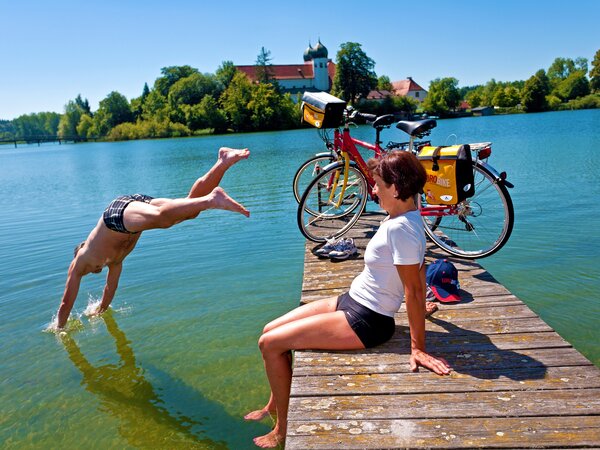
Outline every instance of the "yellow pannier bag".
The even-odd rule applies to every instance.
[[[335,128],[341,125],[344,111],[346,106],[346,102],[325,92],[305,92],[302,98],[302,120],[317,128]]]
[[[427,203],[431,205],[454,205],[475,194],[471,152],[468,144],[445,147],[439,147],[425,146],[419,151],[418,158],[425,169],[427,174],[427,179],[424,189]]]

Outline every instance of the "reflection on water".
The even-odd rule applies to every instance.
[[[155,388],[146,378],[145,371],[137,362],[129,340],[117,324],[110,309],[102,317],[108,331],[114,340],[116,353],[120,359],[118,364],[93,365],[85,356],[72,336],[66,333],[61,334],[60,338],[71,361],[83,376],[81,383],[87,391],[97,396],[100,403],[100,412],[108,414],[119,420],[118,433],[132,446],[138,448],[203,449],[229,448],[226,442],[217,442],[200,436],[206,421],[215,420],[224,426],[223,421],[235,422],[229,426],[239,426],[241,422],[230,417],[223,411],[217,412],[214,403],[207,407],[211,417],[203,417],[203,421],[173,412],[171,407],[163,401]],[[209,401],[202,398],[194,398],[199,415],[205,416],[206,412],[201,410]],[[177,384],[178,380],[170,380],[172,384]],[[197,392],[194,397],[202,397]]]

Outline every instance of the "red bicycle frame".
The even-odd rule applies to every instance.
[[[359,151],[357,145],[367,149],[373,151],[376,158],[380,158],[386,152],[381,148],[379,140],[374,144],[373,144],[354,138],[350,135],[349,128],[347,124],[341,132],[338,128],[334,132],[334,145],[337,151],[345,158],[344,152],[346,153],[351,161],[355,162],[359,169],[363,174],[367,181],[369,196],[373,199],[373,192],[372,192],[375,182],[365,161]]]
[[[374,201],[373,189],[375,181],[370,172],[364,159],[358,150],[357,145],[366,149],[373,151],[375,158],[380,158],[386,153],[381,147],[378,139],[375,144],[373,144],[351,137],[348,125],[346,124],[343,130],[335,129],[334,134],[334,144],[336,151],[346,158],[345,153],[350,160],[355,162],[367,181],[369,197]],[[442,217],[450,215],[456,215],[458,212],[458,205],[440,205],[422,206],[419,198],[418,206],[422,216],[438,217]]]

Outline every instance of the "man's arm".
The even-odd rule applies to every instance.
[[[122,262],[117,264],[109,265],[108,268],[108,272],[106,280],[106,284],[104,288],[101,303],[97,311],[98,314],[102,313],[107,310],[111,303],[117,290],[118,284],[122,270]]]
[[[62,328],[65,326],[77,296],[81,281],[82,275],[77,268],[76,259],[71,262],[68,272],[65,288],[57,316],[57,327]]]
[[[417,264],[413,265],[397,265],[396,267],[403,284],[405,292],[405,299],[411,339],[411,351],[410,364],[411,370],[416,371],[419,365],[427,368],[440,375],[446,375],[450,373],[451,369],[447,362],[441,358],[437,358],[429,354],[425,350],[425,303],[424,268]]]

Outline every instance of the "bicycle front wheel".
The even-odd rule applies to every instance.
[[[302,196],[298,208],[297,217],[299,229],[306,238],[315,242],[324,242],[328,239],[337,238],[349,231],[358,220],[364,211],[368,195],[368,186],[365,177],[358,168],[351,166],[346,171],[343,163],[339,163],[324,171],[313,179]]]
[[[328,154],[321,154],[313,156],[302,164],[296,172],[293,179],[293,191],[295,199],[299,203],[302,195],[312,180],[321,173],[324,168],[329,164],[336,161],[337,157],[332,153]]]
[[[514,211],[512,201],[506,187],[484,166],[474,162],[473,167],[474,171],[475,193],[473,197],[469,198],[458,204],[450,214],[440,216],[428,210],[427,204],[423,204],[422,215],[426,234],[439,248],[452,255],[463,258],[472,259],[487,257],[495,253],[505,245],[511,234],[514,223]]]

